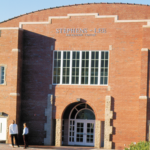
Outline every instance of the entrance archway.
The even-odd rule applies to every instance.
[[[87,104],[83,103],[77,103],[73,105],[72,106],[69,110],[69,112],[66,108],[67,115],[69,117],[64,116],[66,113],[64,113],[63,117],[64,118],[62,127],[63,131],[62,136],[62,140],[64,145],[79,145],[90,146],[94,146],[95,138],[95,115],[92,108]]]

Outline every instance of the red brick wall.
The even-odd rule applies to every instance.
[[[2,64],[7,65],[6,70],[6,85],[0,85],[0,92],[1,90],[0,99],[0,111],[5,113],[8,114],[8,128],[12,121],[12,120],[16,120],[16,121],[18,125],[20,121],[20,117],[19,116],[21,112],[20,111],[20,105],[21,101],[20,100],[20,96],[13,96],[9,94],[12,93],[20,93],[20,84],[21,70],[20,70],[22,65],[21,60],[21,53],[18,54],[18,52],[12,52],[12,49],[16,49],[21,47],[21,42],[20,45],[18,44],[19,40],[18,38],[21,33],[21,31],[14,29],[12,30],[2,30],[1,32],[0,43],[0,64]],[[8,135],[8,142],[10,142],[10,139]]]
[[[97,120],[105,121],[105,97],[110,94],[113,98],[112,109],[114,112],[114,118],[112,122],[113,128],[113,136],[112,134],[113,147],[118,148],[123,148],[125,143],[127,145],[133,142],[137,142],[146,139],[146,128],[147,106],[147,100],[139,100],[140,95],[147,96],[147,79],[142,77],[142,75],[145,77],[147,70],[142,66],[148,61],[146,58],[143,64],[141,48],[149,48],[149,29],[141,27],[147,23],[114,23],[114,18],[100,19],[93,16],[84,16],[80,17],[72,17],[69,19],[60,19],[52,20],[52,24],[42,25],[23,25],[23,68],[22,77],[21,118],[21,123],[27,122],[30,130],[30,142],[34,144],[42,144],[45,136],[44,123],[46,123],[45,110],[47,106],[47,94],[54,93],[54,101],[53,118],[56,119],[61,118],[65,108],[79,97],[87,101],[88,104],[93,108]],[[61,85],[53,86],[52,90],[49,89],[49,84],[52,84],[52,73],[53,51],[50,50],[51,45],[55,45],[54,50],[109,50],[109,45],[112,45],[113,50],[110,50],[109,69],[109,81],[108,85],[112,88],[109,92],[106,86],[66,85]],[[149,6],[110,4],[92,4],[88,5],[81,5],[44,10],[29,14],[0,24],[1,27],[14,26],[18,26],[20,21],[47,21],[49,16],[65,16],[69,13],[99,13],[99,15],[118,15],[120,20],[123,19],[146,19],[150,18]],[[99,35],[88,37],[84,36],[80,37],[68,37],[63,34],[56,34],[56,28],[85,28],[85,27],[90,29],[95,28],[106,28],[107,32]],[[8,34],[7,39],[2,41],[8,45],[8,42],[13,34]],[[2,87],[2,90],[8,90],[8,88]],[[10,62],[6,58],[5,62]],[[141,72],[143,67],[143,74]],[[4,53],[0,53],[1,56]]]
[[[36,12],[26,14],[8,21],[4,22],[0,24],[1,27],[17,27],[19,26],[19,22],[41,21],[48,21],[48,17],[51,16],[65,16],[69,13],[99,13],[99,15],[118,15],[120,20],[126,20],[150,19],[150,6],[144,5],[125,4],[107,4],[103,3],[105,4],[87,4],[81,5],[83,4],[76,5],[66,6],[58,8],[52,8],[44,10],[34,11]]]

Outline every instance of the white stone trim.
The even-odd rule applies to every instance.
[[[109,45],[109,50],[112,50],[112,45]]]
[[[150,49],[146,48],[142,48],[141,51],[148,51]]]
[[[11,93],[8,95],[15,96],[20,96],[20,94],[18,93]]]
[[[150,20],[146,19],[142,20],[118,20],[118,15],[100,15],[97,13],[76,13],[72,14],[67,14],[67,16],[56,16],[48,17],[48,22],[19,22],[19,27],[7,27],[3,28],[5,27],[0,28],[0,30],[6,30],[17,29],[17,30],[23,27],[21,26],[25,24],[31,24],[29,25],[36,24],[50,24],[52,23],[52,19],[68,19],[73,16],[95,16],[95,18],[102,18],[100,19],[107,18],[114,18],[114,22],[117,23],[131,23],[142,22],[146,22],[147,24],[148,25],[143,25],[144,28],[150,27]]]
[[[19,49],[12,49],[12,52],[21,52],[21,50]]]
[[[95,132],[96,130],[95,135],[95,142],[94,146],[97,148],[100,148],[101,146],[101,131],[102,133],[101,126],[102,125],[101,121],[97,120],[95,120]]]
[[[139,99],[147,99],[147,96],[139,96]]]
[[[67,14],[67,16],[56,16],[48,17],[48,22],[19,22],[19,28],[9,28],[12,29],[17,29],[22,28],[22,25],[27,24],[50,24],[52,23],[52,19],[68,19],[73,16],[95,16],[95,18],[102,18],[100,19],[107,18],[114,18],[114,22],[117,23],[125,23],[134,22],[132,23],[141,22],[146,22],[147,24],[148,25],[143,25],[143,27],[150,27],[150,20],[146,19],[142,20],[118,20],[118,15],[100,15],[97,13],[76,13],[72,14]],[[2,28],[5,29],[9,29],[7,28]],[[1,27],[0,29],[2,29]]]
[[[109,87],[108,85],[107,90],[110,91],[111,89],[110,85]]]
[[[0,30],[19,30],[21,28],[17,27],[0,27]]]
[[[110,120],[113,119],[113,111],[111,111],[111,96],[106,96],[105,101],[105,120],[104,135],[104,148],[107,149],[111,149],[112,147],[112,141],[110,141],[110,133],[111,135],[113,131],[113,127],[111,126],[110,125]]]

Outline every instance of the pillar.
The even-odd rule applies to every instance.
[[[61,146],[62,142],[61,138],[62,140],[62,119],[56,119],[56,128],[55,141],[55,146]]]
[[[101,146],[101,121],[97,120],[95,120],[95,146],[96,148],[100,148]]]
[[[112,141],[110,141],[110,134],[112,134],[112,130],[113,128],[114,127],[110,126],[110,120],[113,119],[113,111],[111,111],[111,96],[106,96],[105,107],[105,124],[104,131],[105,129],[104,134],[104,148],[107,149],[111,149],[112,147]]]

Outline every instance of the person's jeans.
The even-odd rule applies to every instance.
[[[25,148],[28,147],[28,135],[26,134],[27,135],[23,135],[24,146]]]
[[[18,139],[17,134],[11,134],[11,142],[13,147],[14,145],[13,139],[15,136],[15,141],[17,146],[19,147]]]

